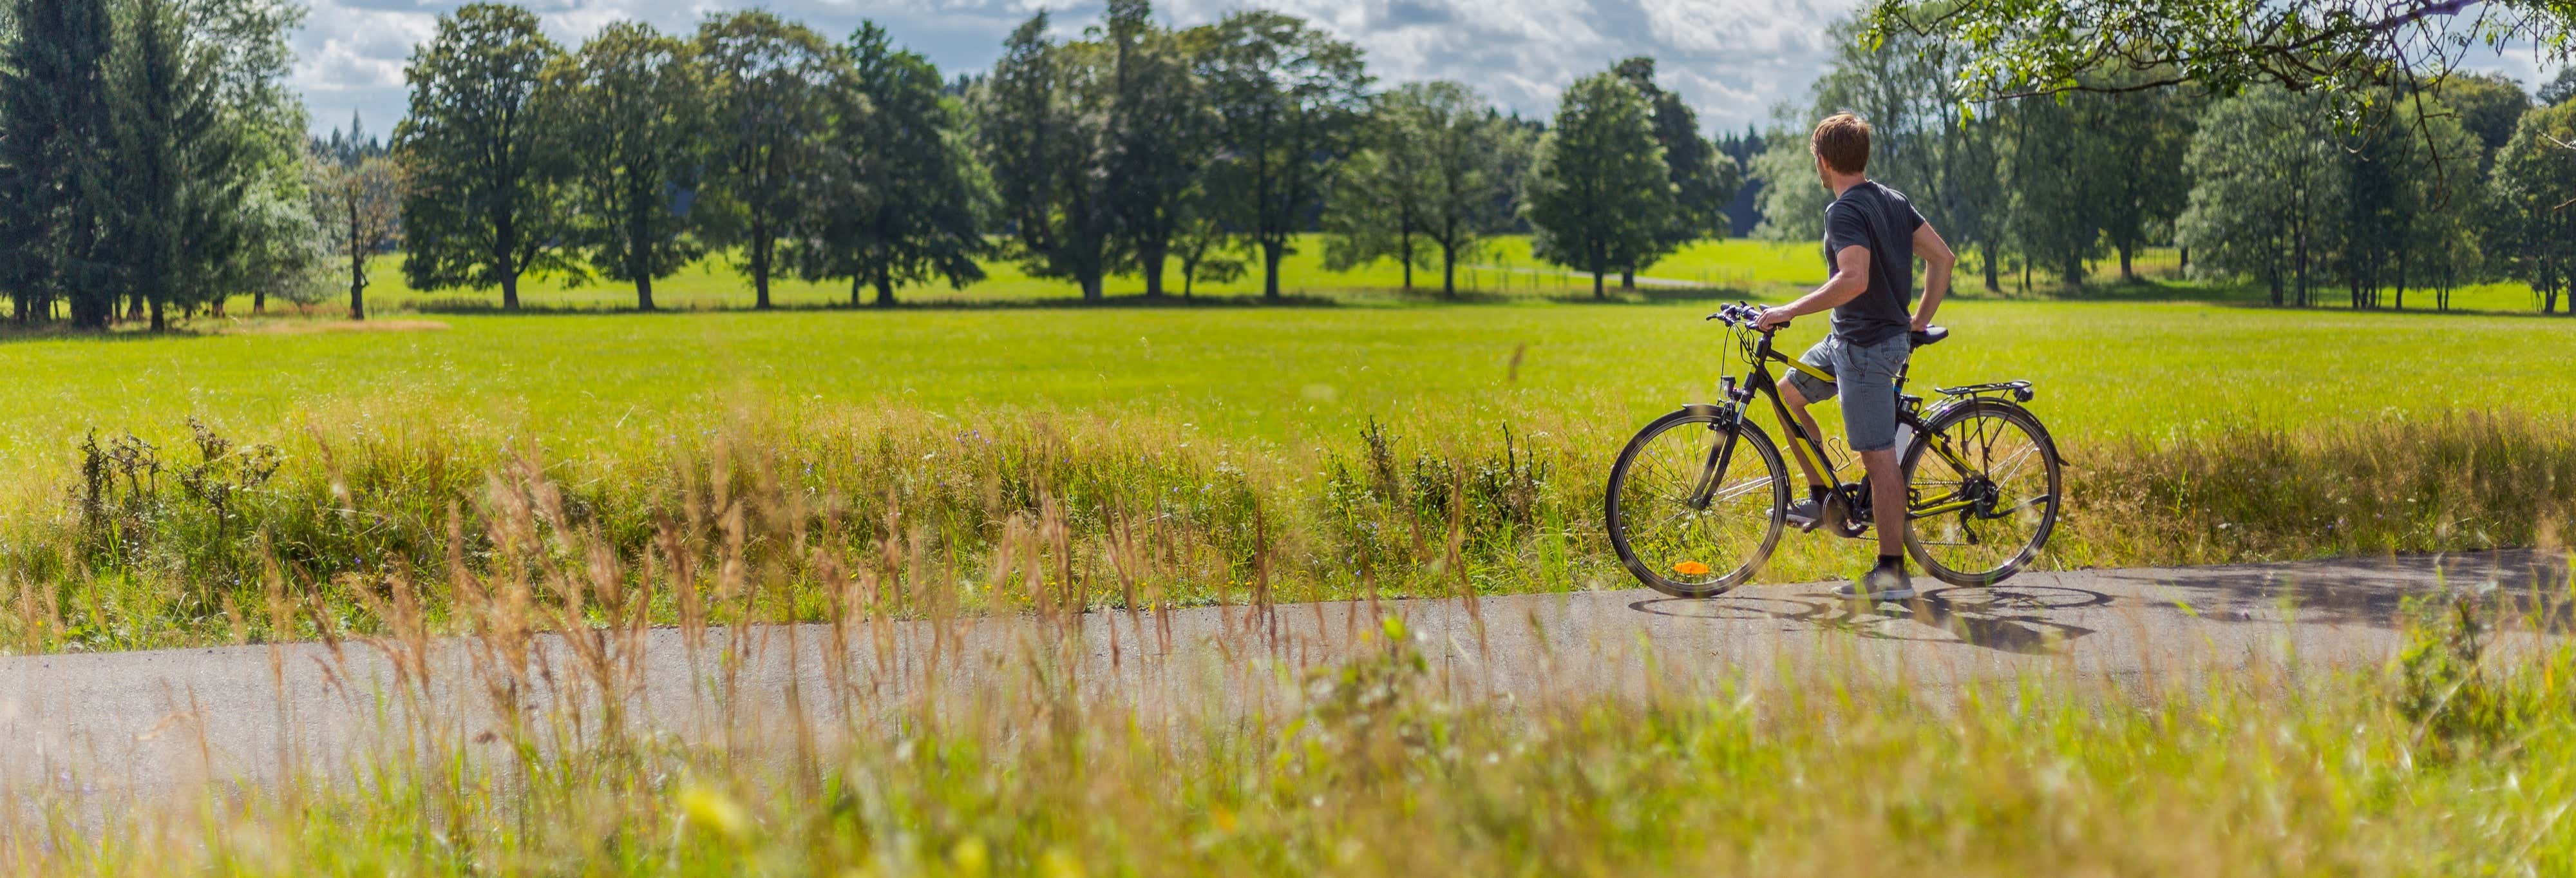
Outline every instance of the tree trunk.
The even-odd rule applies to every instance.
[[[166,331],[166,326],[163,301],[153,298],[149,303],[149,310],[150,330],[155,333]]]
[[[1635,281],[1635,271],[1634,267],[1623,268],[1621,275],[1621,282],[1620,286],[1623,291],[1632,291],[1636,290]]]
[[[868,276],[862,272],[854,272],[850,291],[849,302],[850,307],[854,308],[859,307],[862,303],[863,290],[868,286],[869,280]]]
[[[877,293],[876,300],[876,305],[881,308],[891,308],[896,305],[895,290],[890,269],[880,269],[877,273],[875,284]]]
[[[1455,272],[1455,246],[1443,244],[1443,298],[1452,300],[1456,299]]]
[[[1098,303],[1104,300],[1103,279],[1097,272],[1088,272],[1083,275],[1079,281],[1083,297],[1086,302]]]
[[[755,289],[755,310],[769,310],[772,306],[770,283],[770,275],[772,267],[772,245],[766,235],[756,232],[752,261]]]
[[[1149,242],[1140,246],[1137,254],[1144,277],[1144,297],[1150,300],[1161,300],[1166,294],[1163,274],[1167,256],[1167,247],[1162,244]]]
[[[1410,294],[1414,289],[1414,254],[1410,229],[1400,232],[1399,258],[1402,263],[1402,290]]]
[[[352,248],[352,274],[350,286],[350,303],[349,307],[350,319],[354,321],[362,321],[367,317],[363,292],[366,285],[363,262],[364,258],[363,251],[353,239]]]
[[[2124,283],[2135,283],[2137,279],[2133,267],[2133,253],[2130,246],[2125,244],[2118,247],[2121,276]]]
[[[1261,245],[1263,249],[1265,266],[1264,294],[1267,299],[1275,302],[1281,298],[1279,282],[1280,265],[1283,258],[1284,242],[1265,240]]]
[[[2187,272],[2190,265],[2188,246],[2178,246],[2179,263],[2178,270]]]
[[[650,312],[656,310],[656,305],[653,297],[652,278],[649,270],[642,270],[634,272],[639,311]]]
[[[1991,241],[1981,245],[1984,253],[1983,265],[1984,289],[1991,293],[2001,293],[1999,279],[1999,264],[1995,246]]]
[[[264,315],[265,311],[264,307],[265,293],[264,289],[254,289],[254,315]]]

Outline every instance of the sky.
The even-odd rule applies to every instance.
[[[1362,46],[1381,84],[1444,78],[1468,83],[1505,108],[1540,117],[1552,113],[1560,88],[1631,55],[1654,56],[1664,85],[1681,93],[1712,131],[1740,130],[1769,120],[1774,103],[1803,99],[1828,60],[1825,25],[1861,6],[1863,0],[1272,0],[1264,5],[1311,20]],[[1100,16],[1100,2],[1049,3],[1044,0],[778,0],[764,4],[725,0],[530,0],[552,37],[570,47],[612,20],[638,19],[670,32],[686,32],[709,11],[761,4],[837,39],[845,37],[864,19],[878,20],[897,42],[923,53],[950,75],[990,67],[1008,31],[1043,6],[1052,10],[1058,31],[1071,37]],[[433,34],[437,14],[460,6],[460,0],[312,0],[307,24],[294,41],[299,57],[291,83],[303,92],[316,131],[343,127],[356,111],[379,137],[390,131],[406,106],[402,69],[414,45]],[[1202,24],[1249,4],[1242,0],[1163,0],[1156,14],[1175,27]],[[2549,72],[2527,50],[2473,54],[2464,66],[2508,73],[2535,87]]]
[[[1825,64],[1824,25],[1859,5],[1859,0],[1274,0],[1263,5],[1308,19],[1365,48],[1372,73],[1383,83],[1445,78],[1466,82],[1506,109],[1542,116],[1553,111],[1559,88],[1623,58],[1641,54],[1657,57],[1663,83],[1685,95],[1712,129],[1735,130],[1768,118],[1772,103],[1801,95]],[[687,31],[710,10],[760,4],[838,39],[869,18],[884,25],[896,42],[923,53],[950,75],[989,68],[1009,30],[1044,5],[1065,37],[1098,20],[1101,3],[1030,0],[778,0],[765,4],[717,0],[533,0],[551,37],[570,46],[612,20],[637,19],[668,31]],[[406,104],[401,70],[414,45],[433,34],[436,15],[460,5],[456,0],[313,0],[306,26],[294,41],[299,57],[292,84],[303,92],[317,131],[343,127],[357,111],[371,133],[388,133]],[[1176,27],[1202,24],[1250,4],[1238,0],[1163,0],[1156,15]]]

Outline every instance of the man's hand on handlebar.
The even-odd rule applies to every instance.
[[[1761,332],[1772,332],[1789,325],[1793,317],[1785,308],[1767,308],[1762,310],[1753,322],[1752,328]]]

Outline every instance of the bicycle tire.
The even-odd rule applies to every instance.
[[[1962,570],[1932,551],[1932,545],[1959,546],[1959,540],[1927,541],[1924,534],[1948,514],[1909,521],[1906,538],[1908,553],[1925,572],[1948,584],[1967,587],[1990,586],[2016,575],[2038,556],[2051,536],[2064,502],[2063,462],[2050,435],[2034,414],[2018,405],[2000,399],[1972,399],[1939,410],[1909,445],[1901,461],[1911,498],[1927,492],[1920,467],[1934,435],[1946,436],[1967,421],[1992,419],[2022,432],[2041,465],[2037,471],[2046,487],[2043,495],[2021,503],[2038,503],[2038,514],[2029,518],[2030,533],[2014,553],[1986,569]],[[1979,518],[1972,511],[1961,511],[1955,530],[1973,537],[1971,521],[2003,521],[2003,517]],[[1982,449],[1972,449],[1974,457],[1989,462],[1978,475],[1992,481],[1992,440]],[[1970,480],[1970,474],[1958,473],[1962,486]]]
[[[1666,414],[1642,429],[1622,450],[1610,474],[1604,499],[1605,525],[1618,556],[1636,579],[1654,590],[1677,597],[1702,598],[1718,596],[1748,580],[1759,571],[1781,538],[1789,492],[1786,469],[1775,443],[1757,425],[1739,418],[1729,419],[1719,406],[1697,405]],[[1675,516],[1687,516],[1686,525],[1726,517],[1655,492],[1659,486],[1650,484],[1640,460],[1676,429],[1704,425],[1712,443],[1725,441],[1731,429],[1736,445],[1726,469],[1741,472],[1741,462],[1757,462],[1770,482],[1759,536],[1734,566],[1721,569],[1690,549],[1716,550],[1715,546],[1666,546],[1672,537],[1659,532]],[[1645,534],[1645,553],[1658,557],[1641,557],[1639,534],[1631,532],[1630,513],[1648,513],[1649,499],[1683,507],[1683,511],[1660,514],[1655,533]],[[1736,480],[1740,492],[1731,496],[1749,502],[1728,504],[1731,510],[1749,514],[1760,484]],[[1708,568],[1700,573],[1683,573],[1690,563]],[[1662,471],[1651,476],[1671,481],[1677,474]],[[1673,445],[1685,451],[1701,446],[1684,442]],[[1748,525],[1740,517],[1719,527]],[[1737,531],[1738,536],[1751,536],[1750,529]],[[1716,426],[1731,419],[1733,427]]]

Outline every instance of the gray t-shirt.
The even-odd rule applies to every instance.
[[[1834,333],[1848,343],[1870,346],[1910,330],[1913,277],[1912,234],[1925,222],[1902,194],[1871,180],[1852,186],[1825,208],[1825,257],[1830,275],[1840,273],[1834,255],[1851,246],[1867,247],[1871,253],[1868,283],[1863,293],[1834,309],[1831,320]]]

